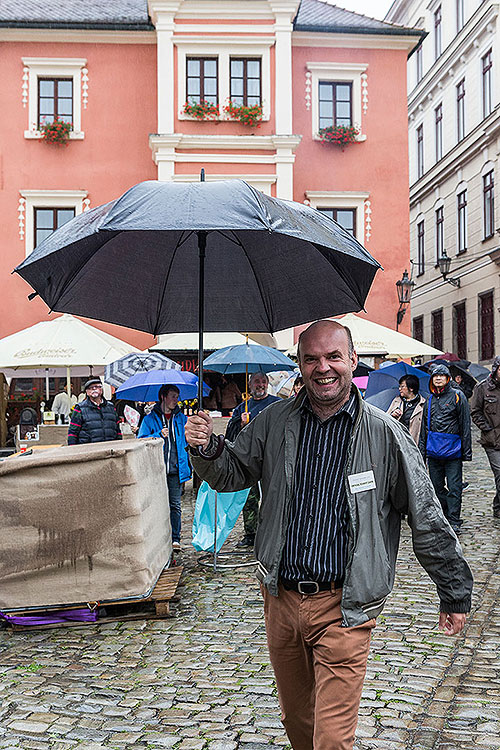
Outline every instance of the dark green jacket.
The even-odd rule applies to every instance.
[[[389,415],[363,402],[358,390],[359,413],[352,432],[345,469],[345,483],[350,517],[349,548],[341,605],[344,626],[357,626],[379,615],[393,586],[402,515],[407,515],[412,532],[414,551],[419,561],[436,584],[443,612],[469,612],[471,602],[472,576],[456,536],[445,519],[419,452],[407,430]],[[222,454],[213,461],[193,456],[192,461],[197,473],[219,492],[234,491],[253,486],[261,480],[262,496],[255,546],[259,578],[273,595],[277,595],[280,560],[286,537],[289,510],[294,484],[301,425],[300,407],[306,391],[296,397],[269,406],[242,430],[234,443],[226,443]],[[373,470],[376,488],[354,493],[350,491],[348,476]]]

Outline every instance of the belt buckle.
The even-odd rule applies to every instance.
[[[318,582],[314,581],[298,581],[297,586],[298,592],[304,595],[311,595],[315,594],[319,592],[319,586]],[[313,590],[306,590],[302,587],[313,587]]]

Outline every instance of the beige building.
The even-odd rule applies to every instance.
[[[415,283],[411,306],[413,336],[445,351],[452,351],[464,358],[485,364],[490,363],[500,344],[500,211],[495,196],[495,182],[499,177],[500,131],[499,4],[486,0],[394,0],[385,21],[424,28],[428,33],[420,47],[408,60],[408,85],[410,168],[410,225],[412,276]],[[451,260],[448,273],[443,259],[447,256]]]

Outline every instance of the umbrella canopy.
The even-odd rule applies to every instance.
[[[227,331],[228,319],[236,331],[273,332],[313,319],[361,309],[380,264],[344,229],[317,210],[304,205],[267,196],[239,179],[213,182],[187,183],[148,181],[137,184],[116,200],[76,216],[49,236],[15,269],[53,310],[76,313],[157,334],[172,332],[199,331],[199,363],[203,361],[203,331]],[[205,294],[210,302],[205,312]]]
[[[382,325],[373,322],[354,314],[349,314],[337,319],[341,324],[346,326],[350,329],[356,351],[359,356],[396,356],[402,359],[416,356],[433,355],[439,354],[440,351],[417,340]],[[286,353],[296,354],[297,349],[296,345]]]
[[[147,372],[139,372],[131,377],[115,392],[118,399],[146,402],[157,401],[159,396],[159,391],[162,385],[171,384],[179,388],[180,394],[179,399],[182,401],[196,398],[198,389],[198,377],[192,373],[180,370],[169,369],[165,370],[151,370]],[[203,383],[203,395],[209,395],[209,388]]]
[[[429,374],[417,368],[402,362],[400,362],[381,369],[373,371],[369,374],[365,397],[368,403],[374,403],[379,406],[379,400],[375,403],[370,399],[383,391],[392,390],[393,394],[392,399],[399,394],[399,379],[404,375],[411,374],[418,377],[420,385],[420,393],[425,396],[430,395],[428,387],[429,379]],[[391,403],[389,401],[387,406]]]
[[[300,371],[298,369],[294,372],[290,373],[284,377],[282,377],[279,381],[274,387],[275,394],[285,398],[291,395],[296,378],[300,375]]]
[[[397,387],[393,386],[393,387],[385,389],[367,398],[365,393],[365,400],[372,405],[375,406],[384,411],[387,411],[391,403],[395,397],[399,396],[399,391]]]
[[[180,365],[167,357],[158,353],[142,352],[138,352],[129,354],[105,366],[105,381],[111,385],[117,387],[121,385],[133,375],[139,372],[145,372],[150,370],[173,369],[182,370]]]
[[[192,183],[148,181],[137,184],[116,200],[78,215],[49,236],[15,269],[53,310],[76,313],[146,331],[155,334],[198,330],[198,282],[199,250],[205,255],[204,286],[209,301],[204,322],[207,331],[226,331],[229,319],[235,331],[276,331],[311,319],[361,309],[379,264],[348,232],[323,214],[308,206],[267,196],[241,180]]]
[[[481,382],[487,378],[490,374],[491,370],[487,368],[476,363],[471,363],[468,368],[469,373],[479,382]]]
[[[462,361],[456,354],[449,352],[445,352],[434,358],[437,360],[445,360],[449,362],[458,362]]]
[[[198,337],[197,333],[173,333],[160,335],[158,343],[150,347],[148,351],[161,350],[171,352],[198,351]],[[206,332],[204,335],[204,349],[212,351],[231,346],[242,344],[246,343],[246,335],[236,332]],[[255,342],[270,347],[277,347],[277,343],[274,337],[268,333],[249,333],[248,337]]]
[[[236,346],[229,346],[215,352],[204,360],[203,365],[205,369],[212,370],[226,374],[242,372],[255,373],[253,372],[293,371],[297,369],[297,363],[276,349],[259,345],[244,344]]]

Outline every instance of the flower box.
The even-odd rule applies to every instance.
[[[324,143],[340,146],[343,151],[346,145],[357,142],[360,131],[357,126],[352,125],[350,126],[332,126],[321,128],[319,129],[318,133],[320,140]]]
[[[219,118],[220,114],[218,105],[202,101],[198,103],[193,101],[192,102],[186,101],[183,108],[183,114],[194,118],[201,121],[208,120],[215,120]]]
[[[41,139],[48,143],[60,145],[67,145],[70,134],[73,129],[72,124],[65,121],[61,120],[56,117],[52,122],[48,122],[41,125],[40,128]]]
[[[261,105],[248,106],[240,105],[235,105],[230,99],[224,109],[224,111],[231,119],[240,121],[243,124],[249,127],[260,127],[263,115],[263,109]]]

